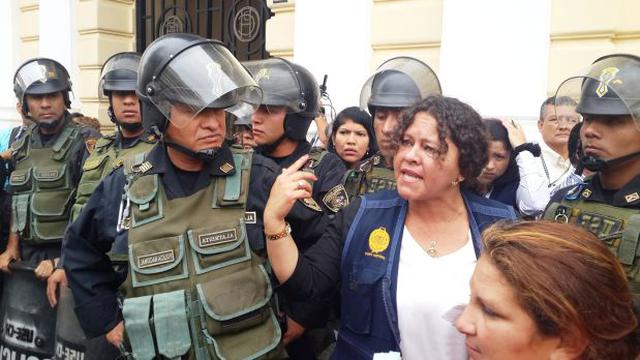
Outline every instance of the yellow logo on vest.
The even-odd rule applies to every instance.
[[[583,198],[587,199],[592,195],[592,191],[589,189],[585,189],[581,194]]]
[[[364,253],[366,254],[364,255],[376,258],[382,260],[386,260],[385,256],[379,254],[383,252],[388,248],[390,241],[390,237],[388,232],[383,226],[372,231],[369,236],[368,242],[370,251]]]

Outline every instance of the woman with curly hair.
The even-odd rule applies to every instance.
[[[467,359],[463,336],[443,317],[453,308],[468,301],[468,284],[481,248],[480,231],[498,219],[515,218],[513,210],[507,206],[460,189],[461,180],[478,177],[487,160],[486,129],[479,115],[469,106],[453,98],[430,96],[410,108],[403,114],[393,137],[396,150],[393,166],[398,190],[387,190],[357,198],[346,208],[339,212],[315,246],[300,254],[284,220],[296,200],[309,197],[311,189],[307,181],[315,179],[313,174],[299,170],[308,159],[304,156],[279,176],[273,186],[263,217],[269,257],[274,273],[282,285],[280,289],[290,296],[302,299],[315,298],[339,285],[341,292],[341,323],[334,359],[370,359],[377,353],[402,352],[402,359]]]
[[[483,235],[484,249],[471,280],[471,301],[456,323],[458,330],[466,336],[466,345],[471,359],[586,359],[636,359],[640,353],[638,337],[638,321],[634,312],[633,298],[626,280],[625,273],[615,257],[597,237],[580,227],[561,223],[540,221],[536,222],[500,223],[488,228]]]

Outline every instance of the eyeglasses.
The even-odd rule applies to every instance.
[[[568,125],[575,125],[582,121],[582,117],[580,116],[561,116],[557,117],[554,117],[547,120],[551,125],[557,126],[563,123],[567,124]]]

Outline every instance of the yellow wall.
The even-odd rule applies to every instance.
[[[274,14],[272,18],[266,22],[266,47],[272,56],[282,57],[289,60],[293,60],[294,38],[294,27],[295,1],[291,0],[286,3],[273,4],[273,0],[268,0],[268,5]]]
[[[20,45],[19,54],[21,61],[25,61],[30,58],[38,56],[39,50],[39,0],[20,0],[19,5],[20,12],[19,27],[19,31]]]
[[[76,15],[78,34],[76,49],[77,60],[80,71],[80,78],[75,81],[75,91],[82,103],[82,112],[90,116],[98,117],[105,130],[113,128],[106,111],[109,103],[99,101],[97,86],[102,65],[109,57],[118,52],[135,50],[134,23],[135,13],[133,0],[77,0]]]

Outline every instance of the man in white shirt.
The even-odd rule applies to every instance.
[[[522,215],[528,217],[539,217],[542,213],[550,199],[551,194],[557,189],[574,170],[569,159],[567,143],[571,129],[580,121],[580,116],[575,110],[576,104],[574,100],[568,97],[557,98],[551,97],[544,101],[541,107],[538,127],[543,140],[540,144],[540,156],[534,156],[530,147],[526,147],[523,129],[513,122],[504,122],[509,132],[520,175],[520,182],[516,196],[519,210]]]

